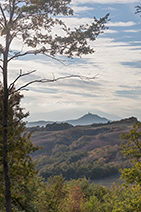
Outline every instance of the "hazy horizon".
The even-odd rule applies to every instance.
[[[129,118],[134,116],[126,117],[119,117],[115,115],[114,117],[114,115],[106,114],[104,115],[106,116],[102,115],[96,114],[89,112],[86,113],[81,115],[82,116],[77,116],[77,115],[74,117],[73,118],[71,117],[68,119],[59,119],[61,120],[57,119],[59,120],[55,119],[46,119],[48,120],[44,119],[40,119],[40,118],[36,120],[37,119],[33,120],[35,119],[31,120],[29,118],[28,122],[43,122],[41,121],[46,122],[50,122],[48,121],[53,122],[59,122],[63,121],[61,122],[72,120],[76,120],[83,117],[84,116],[90,113],[93,115],[96,115],[100,117],[101,118],[105,118],[109,120],[110,121],[117,121],[119,120]],[[111,119],[107,118],[111,116]],[[140,121],[137,117],[134,118],[136,118]],[[39,115],[40,117],[40,112]],[[51,118],[51,113],[50,116]]]

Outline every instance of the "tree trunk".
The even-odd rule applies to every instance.
[[[8,36],[6,42],[6,47],[4,55],[3,70],[3,81],[4,89],[3,106],[3,147],[2,151],[3,163],[3,168],[5,184],[5,202],[6,212],[11,212],[11,185],[9,173],[8,155],[8,145],[7,141],[8,127],[8,94],[7,71],[7,61],[9,48],[8,41]]]
[[[8,96],[7,92],[8,94],[6,87],[4,90],[4,102],[3,119],[3,169],[4,173],[5,187],[5,200],[6,208],[6,212],[11,212],[11,186],[9,174],[8,156],[8,152],[7,137],[7,116]]]

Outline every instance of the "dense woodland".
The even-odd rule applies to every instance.
[[[141,160],[141,123],[134,118],[125,119],[117,122],[113,122],[105,124],[95,124],[88,126],[78,126],[74,127],[67,124],[55,124],[49,125],[44,128],[39,127],[32,129],[26,128],[26,123],[22,121],[15,121],[19,118],[27,117],[28,113],[23,113],[23,109],[20,106],[20,102],[23,97],[21,94],[16,92],[10,97],[8,110],[9,118],[9,123],[15,123],[10,125],[8,133],[9,155],[9,161],[11,185],[12,209],[13,212],[91,212],[118,212],[141,211]],[[119,168],[124,168],[121,176],[126,184],[111,184],[107,187],[99,184],[92,183],[88,180],[107,177],[115,174],[119,172]],[[5,207],[4,184],[2,165],[0,165],[0,212],[5,212]],[[2,153],[0,150],[0,161],[2,161]],[[0,94],[3,95],[3,90],[1,87]]]

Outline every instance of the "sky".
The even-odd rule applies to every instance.
[[[119,120],[124,118],[128,118],[132,116],[137,117],[141,122],[141,19],[140,14],[135,14],[135,5],[141,5],[141,2],[137,0],[73,0],[71,6],[74,11],[74,15],[70,17],[62,17],[60,18],[72,28],[84,23],[90,23],[93,21],[93,17],[100,18],[110,12],[110,19],[107,23],[108,28],[103,34],[98,37],[96,41],[89,43],[95,49],[95,54],[84,56],[81,58],[68,59],[63,57],[64,64],[42,55],[34,56],[31,55],[20,58],[11,62],[9,68],[9,82],[13,80],[18,74],[20,68],[24,72],[33,70],[37,71],[33,74],[21,80],[17,86],[21,85],[27,80],[65,76],[71,74],[92,77],[96,76],[94,80],[82,80],[75,78],[61,80],[53,83],[33,84],[28,87],[28,91],[23,91],[24,97],[22,101],[22,106],[27,111],[29,111],[30,115],[27,120],[32,121],[44,120],[47,121],[64,121],[70,119],[76,119],[89,112],[113,120]],[[22,44],[19,40],[14,44],[14,48],[22,48]]]

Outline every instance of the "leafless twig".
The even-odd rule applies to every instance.
[[[54,56],[49,55],[45,53],[42,54],[44,55],[59,62],[66,66],[67,66],[64,62],[67,60],[62,60],[57,58]]]
[[[31,72],[22,73],[22,69],[20,69],[20,72],[16,79],[9,85],[9,91],[11,91],[15,85],[15,84],[20,78],[31,74],[35,72],[37,70],[29,71]]]
[[[2,69],[3,72],[3,68],[0,64],[0,68]]]
[[[27,83],[20,87],[14,91],[9,94],[12,94],[19,91],[24,90],[28,90],[26,87],[34,83],[47,83],[54,82],[65,79],[72,78],[80,78],[82,80],[92,80],[96,78],[98,74],[93,77],[89,77],[78,75],[70,75],[61,77],[55,78],[54,74],[52,79],[48,79],[34,80]],[[24,74],[27,75],[33,72],[29,72],[29,73]],[[19,79],[19,77],[15,78],[18,79]]]

